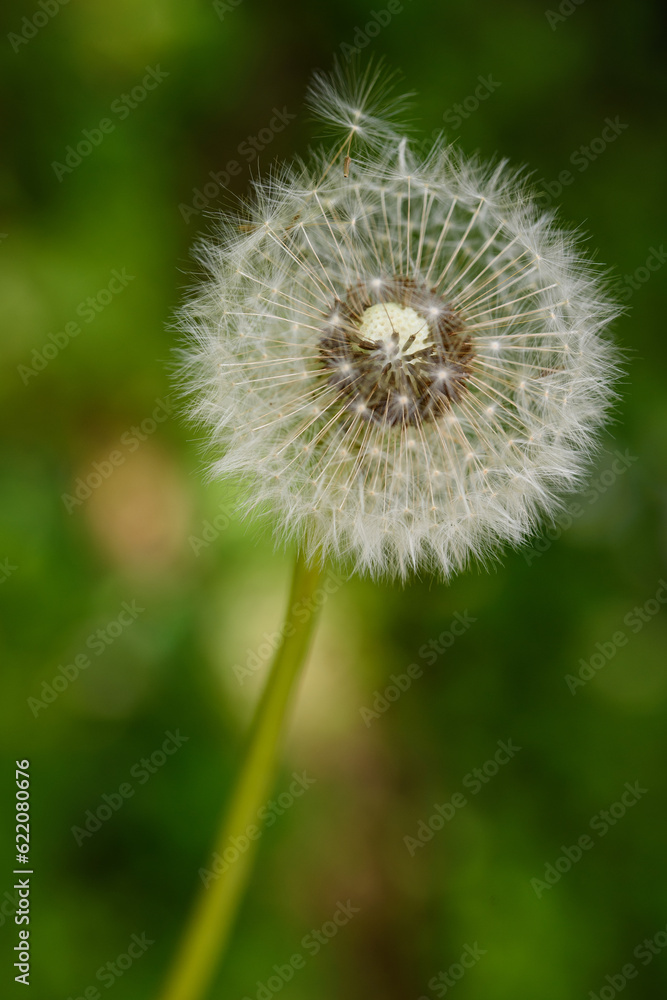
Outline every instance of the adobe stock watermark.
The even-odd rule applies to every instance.
[[[566,674],[564,679],[572,695],[594,678],[609,661],[614,658],[619,648],[626,646],[630,638],[626,631],[619,629],[608,639],[595,644],[595,650],[586,661],[583,657],[579,659],[580,668],[577,674]],[[643,605],[637,605],[624,616],[623,623],[629,630],[631,634],[637,634],[654,618],[667,603],[667,581],[660,579],[654,596],[649,598]]]
[[[620,116],[612,118],[606,117],[600,135],[594,138],[586,145],[582,145],[572,152],[569,158],[569,162],[579,174],[585,172],[630,125],[621,121]],[[565,187],[570,186],[576,178],[574,173],[568,169],[561,170],[556,178],[550,181],[542,179],[538,182],[535,197],[542,207],[548,207],[561,195]]]
[[[32,348],[30,365],[21,364],[16,367],[24,385],[28,384],[30,380],[38,375],[68,346],[71,341],[82,333],[83,327],[79,320],[85,325],[91,324],[131,282],[135,280],[135,276],[127,274],[126,268],[111,270],[111,277],[107,285],[79,303],[74,311],[78,319],[68,321],[62,329],[47,335],[47,340],[41,348]]]
[[[18,53],[22,46],[27,45],[59,12],[62,6],[67,4],[70,0],[38,0],[37,8],[32,15],[22,17],[19,33],[13,32],[8,33],[7,38],[14,52]]]
[[[605,975],[605,984],[596,991],[591,990],[588,996],[590,1000],[613,1000],[625,987],[629,981],[638,977],[640,970],[634,963],[627,962],[618,973]],[[643,967],[648,966],[656,956],[662,953],[667,946],[667,927],[658,931],[650,938],[646,938],[633,949],[633,957],[638,960]]]
[[[3,926],[8,918],[13,918],[18,908],[19,902],[19,896],[18,891],[11,892],[6,890],[1,897],[0,906],[0,928]]]
[[[42,681],[40,697],[31,696],[27,698],[27,705],[35,718],[50,705],[77,680],[82,671],[90,667],[94,659],[86,652],[79,652],[70,663],[60,664],[58,670],[50,682]],[[119,614],[103,628],[98,628],[87,637],[85,645],[95,658],[99,658],[137,619],[140,614],[144,613],[145,609],[137,606],[136,600],[122,602]]]
[[[6,557],[0,561],[0,585],[4,583],[18,570],[18,566],[11,563],[9,557]]]
[[[301,951],[294,952],[283,964],[274,964],[272,974],[264,981],[260,980],[256,981],[256,989],[252,997],[247,993],[241,1000],[269,1000],[277,994],[293,979],[296,972],[305,968],[308,957],[315,957],[350,921],[361,910],[349,899],[344,903],[338,900],[336,909],[330,920],[324,922],[320,928],[314,928],[301,939]]]
[[[481,103],[485,101],[501,86],[501,82],[494,80],[491,73],[486,76],[478,76],[478,82],[473,93],[467,96],[461,103],[457,103],[443,113],[443,122],[455,129],[459,129],[462,123],[479,109]]]
[[[465,120],[477,111],[482,103],[488,99],[502,84],[494,79],[492,73],[485,76],[478,75],[477,84],[472,93],[443,112],[442,121],[453,129],[459,129]],[[441,128],[431,130],[431,134],[419,143],[420,150],[425,155],[430,151],[432,144],[441,136]]]
[[[125,951],[115,957],[112,961],[108,961],[95,972],[95,980],[108,990],[115,984],[117,980],[123,977],[139,958],[145,954],[149,947],[155,944],[155,941],[148,938],[146,932],[140,935],[136,933],[132,934]],[[102,1000],[103,995],[94,983],[83,988],[82,990],[68,996],[67,1000]]]
[[[359,710],[367,729],[374,720],[379,718],[411,687],[414,680],[423,677],[423,668],[417,663],[410,663],[404,673],[390,675],[390,683],[383,689],[374,691],[370,708],[364,705]],[[449,626],[439,636],[420,647],[418,656],[431,666],[453,645],[457,638],[462,636],[477,619],[471,616],[467,610],[462,614],[456,612]]]
[[[409,853],[412,858],[417,851],[431,841],[436,833],[442,830],[446,822],[450,822],[458,812],[468,804],[469,799],[461,792],[457,790],[446,803],[434,803],[434,812],[425,820],[420,820],[414,836],[407,835],[402,839]],[[497,741],[497,750],[493,756],[464,776],[462,784],[472,797],[477,795],[522,748],[513,744],[512,738]]]
[[[558,540],[573,524],[585,514],[587,508],[595,504],[638,459],[638,455],[632,455],[627,448],[625,452],[615,451],[615,457],[611,465],[590,482],[582,496],[583,503],[576,501],[568,505],[565,510],[559,514],[558,522],[547,528],[543,536],[537,540],[532,547],[523,551],[523,556],[529,566],[551,548],[554,542]]]
[[[238,159],[230,159],[222,170],[209,172],[210,181],[206,182],[202,188],[194,188],[192,192],[193,197],[189,204],[181,203],[178,207],[184,222],[188,224],[193,216],[200,215],[223,190],[227,189],[232,178],[241,175],[243,167]],[[290,122],[296,119],[296,114],[290,113],[284,105],[281,110],[274,106],[272,117],[267,126],[259,130],[256,135],[248,135],[238,146],[236,152],[247,164],[252,163],[263,150],[272,143],[276,135],[282,132]]]
[[[596,842],[590,833],[584,833],[571,845],[561,845],[561,853],[556,860],[545,864],[542,878],[535,877],[530,880],[530,884],[538,898],[542,898],[544,892],[551,889],[582,859],[583,855],[594,847]],[[633,783],[625,782],[624,790],[617,801],[613,802],[607,809],[602,809],[592,817],[588,825],[590,830],[601,839],[607,834],[649,790],[641,787],[638,780]]]
[[[586,1],[584,0],[562,0],[556,11],[549,9],[544,12],[547,21],[552,31],[555,31],[557,26],[561,23],[565,22],[576,10],[580,6]]]
[[[232,510],[223,503],[218,505],[218,513],[211,518],[203,521],[200,529],[201,535],[192,534],[187,538],[194,555],[198,557],[202,549],[207,548],[220,537],[223,532],[227,530],[232,520]]]
[[[232,669],[240,685],[244,683],[247,678],[263,668],[284,639],[295,634],[296,628],[288,619],[277,631],[263,634],[264,641],[255,649],[246,649],[245,664],[234,664]],[[314,591],[312,595],[297,602],[291,607],[289,617],[293,616],[300,623],[306,623],[314,612],[325,604],[328,598],[339,590],[343,584],[344,580],[330,569],[319,587]]]
[[[480,947],[476,940],[473,945],[465,944],[458,961],[451,964],[447,970],[441,970],[429,980],[427,987],[436,997],[441,998],[445,996],[451,988],[461,981],[467,972],[477,964],[483,956],[487,954],[487,950]],[[417,1000],[431,1000],[426,996],[420,996]]]
[[[369,19],[365,24],[356,27],[351,44],[343,41],[339,46],[339,51],[348,63],[370,45],[373,39],[377,38],[383,29],[389,25],[393,17],[402,12],[405,8],[401,0],[389,0],[389,3],[378,11],[371,9]]]
[[[95,460],[87,473],[77,478],[73,493],[62,493],[61,499],[68,514],[71,514],[76,507],[80,507],[113,473],[115,469],[124,464],[129,456],[135,452],[169,417],[173,411],[170,401],[158,398],[150,416],[123,432],[116,447],[103,460]]]
[[[204,889],[225,874],[262,834],[264,830],[271,827],[317,780],[304,771],[300,773],[293,772],[291,785],[274,799],[270,800],[256,812],[257,823],[248,825],[240,835],[229,837],[229,842],[220,855],[217,851],[212,856],[210,868],[200,868],[198,873]]]
[[[71,826],[71,832],[77,845],[81,846],[85,840],[91,838],[124,804],[129,799],[135,796],[136,790],[135,784],[131,781],[123,781],[116,790],[109,793],[102,793],[100,804],[90,809],[86,810],[82,826]],[[180,728],[175,733],[170,730],[165,732],[165,738],[160,747],[151,753],[149,757],[143,757],[129,769],[129,774],[139,787],[146,784],[152,775],[156,774],[165,764],[191,737],[181,735]]]
[[[637,291],[650,280],[652,274],[661,269],[667,259],[667,253],[662,245],[658,248],[650,247],[648,256],[643,264],[636,268],[632,275],[625,275],[614,284],[614,292],[622,302],[628,302]]]
[[[68,145],[65,150],[64,162],[53,160],[51,166],[59,182],[62,183],[64,177],[71,174],[104,140],[106,136],[114,132],[118,122],[127,119],[132,111],[139,107],[154,90],[171,74],[167,71],[162,70],[159,65],[145,67],[146,72],[140,83],[134,86],[129,93],[123,93],[111,103],[109,110],[116,120],[105,116],[92,129],[84,128],[81,133],[82,138],[75,145]]]
[[[220,21],[224,21],[224,17],[228,14],[232,12],[242,4],[245,0],[213,0],[212,5]]]

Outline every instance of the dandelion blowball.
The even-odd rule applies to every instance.
[[[249,485],[246,509],[271,510],[281,535],[296,537],[309,557],[333,556],[373,575],[401,575],[428,566],[446,577],[475,558],[486,560],[505,543],[518,544],[533,529],[540,514],[555,512],[562,491],[575,485],[613,397],[614,352],[601,333],[617,310],[572,239],[532,202],[524,182],[502,164],[487,169],[438,140],[426,158],[416,157],[396,123],[400,102],[388,103],[381,76],[371,69],[349,83],[341,74],[317,77],[310,92],[313,109],[338,137],[332,145],[258,183],[242,217],[223,217],[218,236],[201,247],[208,278],[180,314],[187,339],[183,366],[195,417],[209,428],[219,449],[212,474],[241,477]]]

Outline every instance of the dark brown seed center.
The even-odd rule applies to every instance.
[[[366,420],[389,425],[409,425],[437,419],[465,394],[471,371],[473,348],[460,314],[435,291],[408,278],[395,277],[356,284],[348,289],[345,298],[335,300],[320,337],[319,356],[329,382],[345,409]]]

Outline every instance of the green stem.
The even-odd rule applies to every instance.
[[[217,878],[201,891],[160,1000],[200,1000],[211,981],[213,973],[227,946],[235,917],[251,872],[257,842],[247,837],[247,827],[258,826],[257,814],[269,795],[287,709],[297,676],[305,660],[316,622],[318,605],[309,601],[319,582],[321,570],[307,566],[301,557],[297,556],[289,601],[280,645],[276,652],[268,680],[255,714],[243,760],[219,834],[215,849],[220,856],[230,845],[230,838],[245,836],[250,846]]]

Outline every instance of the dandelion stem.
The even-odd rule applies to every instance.
[[[301,557],[297,556],[281,643],[276,652],[269,677],[257,708],[236,782],[220,830],[215,849],[221,856],[230,844],[230,838],[245,836],[250,845],[223,874],[201,890],[160,1000],[200,1000],[209,985],[217,964],[226,950],[236,914],[251,872],[257,842],[246,837],[247,826],[258,825],[257,814],[269,795],[287,710],[297,677],[305,660],[317,618],[318,605],[310,600],[321,577],[321,569],[307,566]]]

